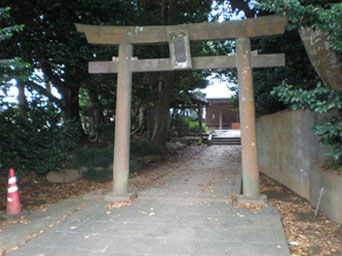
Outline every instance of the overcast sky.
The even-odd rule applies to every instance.
[[[201,90],[202,92],[206,94],[206,98],[228,98],[232,96],[232,92],[227,88],[227,83],[222,82],[221,83],[219,79],[213,79],[214,81],[210,84],[207,87],[207,88]]]

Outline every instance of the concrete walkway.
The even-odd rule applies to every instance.
[[[265,207],[259,210],[251,210],[235,206],[231,203],[230,195],[239,193],[240,185],[240,146],[212,146],[187,161],[175,162],[160,168],[168,169],[168,174],[159,180],[152,186],[142,191],[132,205],[110,209],[106,208],[107,203],[100,200],[74,200],[76,209],[66,217],[61,219],[56,225],[52,225],[20,247],[10,255],[64,255],[206,255],[269,256],[290,256],[289,251],[277,208],[271,207]],[[0,235],[0,245],[5,236],[9,231],[4,230]]]

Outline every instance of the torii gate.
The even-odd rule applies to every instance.
[[[259,203],[266,202],[266,197],[261,195],[259,189],[259,174],[257,158],[255,123],[255,113],[252,68],[276,67],[285,65],[285,54],[269,54],[259,55],[251,53],[250,39],[280,35],[284,33],[287,22],[287,17],[272,15],[253,19],[249,19],[219,23],[206,23],[163,26],[97,26],[76,24],[77,31],[85,33],[88,43],[92,44],[113,45],[119,45],[119,56],[110,61],[89,62],[89,73],[95,74],[104,73],[118,73],[117,82],[117,93],[113,176],[113,192],[106,196],[106,200],[117,201],[128,200],[132,196],[128,192],[129,162],[130,150],[130,124],[132,81],[132,72],[156,72],[180,70],[195,70],[219,68],[237,68],[239,85],[239,105],[241,128],[243,195],[240,195],[238,201],[242,203],[249,202]],[[191,57],[190,50],[190,41],[229,40],[236,39],[236,54],[228,56],[196,57]],[[132,56],[133,52],[133,45],[150,44],[160,44],[169,43],[171,58],[157,59],[146,59],[140,60]]]

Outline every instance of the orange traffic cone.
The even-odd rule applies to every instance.
[[[6,213],[9,215],[13,215],[21,213],[21,209],[20,198],[17,184],[17,180],[16,178],[14,169],[11,168],[9,171],[8,187],[7,200],[7,206]]]

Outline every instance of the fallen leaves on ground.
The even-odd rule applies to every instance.
[[[101,183],[80,179],[74,182],[66,184],[53,184],[47,181],[45,175],[40,175],[34,172],[23,172],[19,178],[18,183],[22,208],[32,212],[38,209],[43,209],[44,212],[49,205],[50,205],[66,199],[77,197],[95,191],[102,191],[103,194],[112,190],[112,182]],[[130,175],[129,191],[142,191],[147,187],[157,182],[161,178],[169,174],[172,169],[178,167],[176,166],[160,171],[153,171],[156,167],[169,164],[176,163],[180,159],[184,159],[195,155],[203,151],[206,146],[204,145],[192,145],[179,152],[179,154],[171,158],[166,162],[158,163],[154,163],[138,172],[132,173]],[[5,211],[6,207],[6,198],[8,177],[0,177],[0,205],[0,211]],[[5,225],[12,223],[23,223],[26,221],[24,217],[18,220],[7,220],[0,217],[0,232]]]
[[[126,206],[128,206],[132,204],[132,200],[128,200],[126,201],[116,202],[109,204],[106,205],[106,208],[110,209],[119,208]]]
[[[33,211],[39,208],[45,208],[49,205],[57,202],[64,199],[76,197],[90,192],[96,190],[110,188],[111,184],[110,182],[104,183],[100,183],[88,181],[84,179],[80,179],[72,183],[66,184],[52,184],[46,180],[45,176],[39,175],[33,172],[24,172],[21,176],[18,182],[19,184],[20,192],[19,190],[22,208]],[[7,180],[5,177],[1,177],[0,180],[1,194],[4,195],[6,194],[7,186]],[[6,201],[1,199],[0,204],[0,210],[4,210],[6,207]]]
[[[261,175],[260,180],[261,192],[267,195],[268,199],[272,202],[274,206],[278,208],[280,212],[287,239],[289,243],[291,254],[293,256],[308,256],[319,255],[324,256],[328,255],[333,256],[342,256],[342,226],[330,220],[322,214],[320,214],[314,219],[315,210],[306,199],[299,196],[290,190],[264,175]]]
[[[103,183],[92,182],[84,179],[80,179],[72,183],[66,184],[53,184],[47,181],[45,176],[39,175],[34,172],[26,172],[22,173],[18,182],[20,197],[22,208],[31,212],[41,208],[43,212],[46,211],[48,206],[65,199],[77,197],[96,190],[110,190],[111,186],[111,182]],[[0,195],[6,195],[7,192],[7,177],[0,177]],[[0,219],[0,232],[2,226],[12,223],[22,223],[26,221],[24,216],[20,220],[12,220]],[[5,211],[6,207],[6,196],[4,196],[0,203],[0,211]]]
[[[258,204],[247,203],[243,204],[236,204],[237,207],[244,208],[248,209],[252,211],[260,211],[262,208],[267,207],[268,207],[268,204],[262,203],[264,204]]]
[[[232,199],[232,204],[236,207],[241,208],[245,208],[255,212],[260,211],[262,208],[270,206],[268,204],[264,203],[260,204],[256,204],[250,203],[240,204],[237,202],[238,198],[237,195],[232,194],[231,196],[230,194],[230,199]]]

